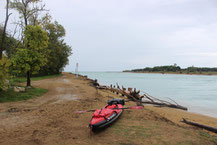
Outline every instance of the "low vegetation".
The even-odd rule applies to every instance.
[[[25,88],[25,92],[14,92],[14,90],[12,88],[6,91],[2,91],[0,94],[0,101],[1,103],[6,102],[11,102],[16,101],[27,100],[34,97],[40,96],[47,92],[48,90],[40,88],[35,88],[31,87],[33,88]]]
[[[142,69],[125,70],[124,72],[139,72],[143,73],[141,72],[148,73],[168,73],[185,74],[196,74],[213,75],[217,75],[217,68],[200,67],[195,67],[193,66],[185,68],[181,68],[181,67],[176,65],[175,63],[174,65],[164,66],[147,67]]]
[[[25,91],[23,92],[15,92],[13,88],[15,85],[16,87],[18,83],[22,83],[26,82],[26,78],[24,77],[15,77],[17,78],[12,78],[10,81],[11,88],[3,91],[1,91],[0,96],[0,103],[7,102],[12,102],[17,101],[26,100],[43,95],[45,93],[49,90],[46,89],[38,88],[30,87],[32,88],[25,87]],[[33,82],[34,81],[46,79],[51,78],[57,77],[62,75],[63,74],[58,74],[56,75],[48,75],[44,76],[32,77]]]
[[[207,132],[202,130],[200,131],[196,131],[192,129],[187,129],[176,124],[171,122],[168,122],[165,120],[160,116],[159,115],[152,112],[152,113],[148,111],[138,111],[136,112],[135,110],[132,112],[128,110],[126,110],[120,120],[119,120],[113,124],[111,128],[108,129],[108,131],[113,138],[119,138],[114,144],[122,145],[129,144],[158,144],[167,145],[175,144],[179,145],[194,144],[215,144],[217,140],[216,141],[216,137],[211,135]]]

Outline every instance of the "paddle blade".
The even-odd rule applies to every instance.
[[[130,107],[127,108],[131,109],[143,109],[145,107],[141,106],[134,106]]]
[[[88,110],[85,110],[81,111],[76,111],[73,113],[78,114],[84,113],[89,111]]]
[[[73,113],[78,114],[79,114],[87,112],[94,112],[96,110],[83,110],[79,111],[76,111]]]

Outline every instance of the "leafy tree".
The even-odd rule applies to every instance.
[[[39,18],[39,14],[43,11],[45,11],[44,7],[46,6],[41,4],[41,0],[14,0],[11,3],[10,7],[18,11],[20,15],[20,21],[19,23],[21,27],[22,27],[24,31],[28,25],[38,25],[38,24],[42,25],[44,30],[47,31],[49,38],[48,48],[46,50],[50,52],[50,53],[51,54],[46,57],[47,61],[47,64],[45,65],[40,66],[40,70],[39,75],[53,74],[57,74],[61,72],[66,64],[68,63],[68,58],[71,54],[71,47],[67,45],[64,41],[63,37],[65,36],[65,30],[62,25],[58,24],[57,22],[51,23],[51,18],[49,14],[47,14],[43,17]],[[31,54],[26,52],[28,50],[31,50],[31,48],[28,49],[29,46],[25,44],[25,40],[24,40],[23,44],[27,50],[21,52],[21,50],[19,50],[18,55],[24,55],[23,57],[25,57],[25,55],[23,54]],[[29,82],[28,79],[27,82]],[[25,34],[24,35],[26,38]]]
[[[42,25],[44,30],[48,32],[49,37],[49,41],[47,50],[51,51],[49,56],[47,56],[47,64],[42,68],[41,69],[39,73],[40,75],[51,74],[56,74],[61,72],[66,64],[68,63],[68,56],[71,55],[71,47],[67,45],[64,41],[63,37],[65,36],[65,30],[62,25],[58,24],[57,22],[51,23],[51,17],[47,14],[39,20],[39,14],[43,11],[45,11],[44,7],[46,6],[41,4],[41,0],[13,0],[10,7],[18,11],[20,15],[20,25],[25,31],[25,27],[29,25],[35,25],[40,24]],[[28,44],[27,46],[24,47],[28,47]]]
[[[48,23],[44,25],[44,29],[47,31],[49,38],[48,48],[46,49],[50,50],[50,54],[48,57],[48,61],[46,65],[42,67],[41,71],[40,69],[39,75],[40,75],[59,74],[63,69],[68,62],[68,58],[71,54],[71,47],[67,45],[64,41],[63,37],[65,36],[65,31],[64,27],[57,22],[56,21],[53,23]]]
[[[36,26],[29,25],[26,28],[25,32],[24,30],[24,47],[22,48],[18,48],[16,53],[13,57],[12,59],[13,65],[19,73],[23,73],[27,75],[27,86],[31,86],[31,84],[30,75],[38,72],[42,66],[46,65],[47,61],[48,52],[46,48],[47,48],[48,44],[48,37],[46,32],[42,30],[41,26],[36,25]]]
[[[189,67],[187,69],[188,72],[196,72],[197,70],[197,68],[193,66]]]
[[[11,12],[9,15],[9,0],[6,0],[6,12],[5,21],[3,27],[0,28],[0,91],[5,90],[7,87],[8,72],[9,70],[10,62],[5,56],[3,53],[3,52],[6,48],[7,47],[6,44],[6,37],[7,37],[6,35],[7,25],[9,18],[11,14]]]
[[[20,20],[20,25],[25,28],[27,25],[32,24],[36,24],[35,22],[39,13],[45,10],[45,8],[44,10],[45,5],[41,4],[41,0],[13,0],[13,2],[11,2],[10,7],[13,9],[17,10],[20,15],[21,21]]]

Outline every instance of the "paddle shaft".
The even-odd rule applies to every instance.
[[[137,107],[131,107],[119,108],[112,108],[115,109],[142,109],[144,107],[139,107],[135,106]]]
[[[120,108],[111,108],[112,110],[115,109],[143,109],[143,107],[141,106],[132,106],[134,107],[130,107]],[[96,110],[86,110],[82,111],[77,111],[77,113],[91,112],[94,112]]]

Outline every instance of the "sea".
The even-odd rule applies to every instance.
[[[209,116],[217,118],[217,76],[213,75],[210,76],[206,75],[195,75],[173,74],[161,74],[141,73],[137,73],[115,72],[80,72],[79,74],[83,75],[87,75],[90,79],[97,79],[101,85],[108,85],[112,84],[116,86],[117,82],[119,86],[123,86],[126,88],[131,87],[141,91],[141,95],[145,93],[157,98],[167,101],[171,101],[170,99],[174,100],[174,101],[183,106],[187,107],[189,112],[192,112]]]

